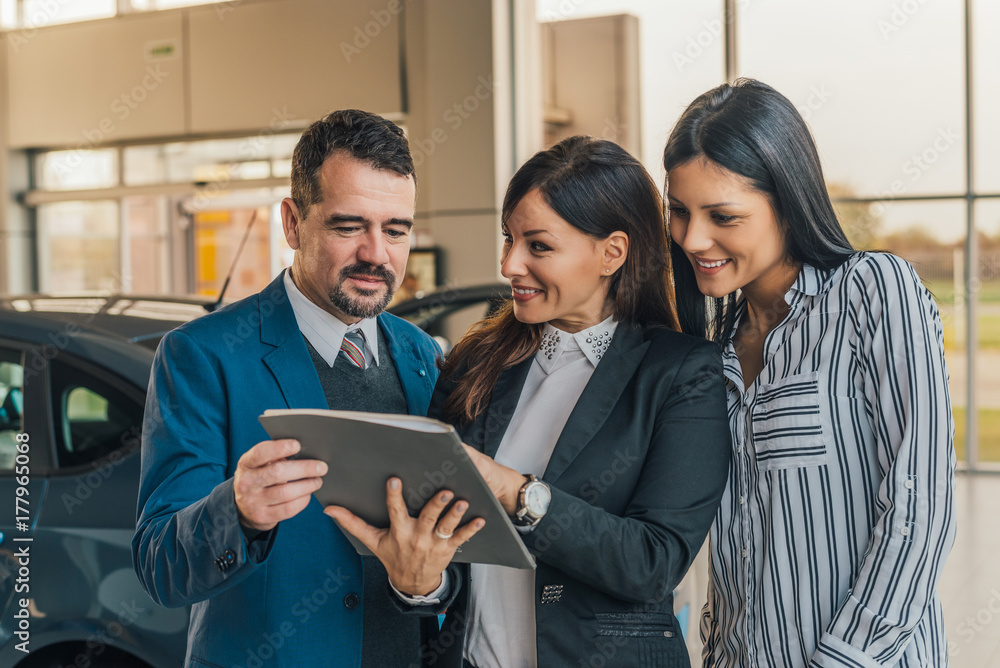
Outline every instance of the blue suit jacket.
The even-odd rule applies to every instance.
[[[279,275],[263,292],[179,327],[163,338],[154,361],[143,426],[142,465],[137,532],[133,540],[133,560],[139,579],[153,599],[165,606],[192,606],[187,664],[217,666],[360,666],[364,595],[361,559],[314,497],[304,511],[248,545],[238,522],[232,480],[240,456],[257,443],[270,438],[257,419],[268,408],[327,408],[327,401]],[[377,318],[399,376],[410,414],[425,415],[438,373],[435,362],[441,351],[434,341],[414,325],[384,313]]]

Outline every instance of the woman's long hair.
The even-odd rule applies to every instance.
[[[701,95],[686,109],[672,130],[665,147],[663,163],[669,179],[669,171],[700,157],[748,179],[753,188],[767,196],[779,224],[783,226],[788,254],[792,260],[828,270],[837,267],[855,252],[839,224],[826,188],[816,147],[806,123],[790,101],[768,85],[752,79],[739,79],[731,84],[724,84]],[[698,289],[693,268],[679,245],[670,242],[679,319],[683,331],[712,339],[721,344],[728,342],[735,319],[735,293],[722,298],[708,298]]]
[[[519,203],[530,192],[538,188],[548,206],[573,227],[599,240],[619,230],[630,238],[626,262],[608,279],[608,296],[616,321],[679,329],[671,283],[662,202],[658,188],[644,168],[633,156],[614,143],[585,136],[574,136],[532,156],[513,176],[503,200],[502,219],[505,226]],[[471,422],[484,410],[501,372],[531,357],[539,348],[543,324],[524,324],[515,318],[512,303],[508,301],[496,315],[479,323],[458,343],[442,366],[442,374],[457,383],[442,412],[446,419],[458,422]]]

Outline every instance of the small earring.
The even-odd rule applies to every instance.
[[[606,268],[605,271],[605,273],[610,273],[610,269]]]

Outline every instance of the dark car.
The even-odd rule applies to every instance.
[[[132,568],[130,544],[134,531],[139,471],[139,446],[146,387],[156,345],[165,332],[206,312],[203,302],[135,298],[36,298],[0,299],[0,508],[0,660],[1,666],[178,666],[184,659],[188,610],[158,607],[141,588]]]
[[[0,298],[0,509],[0,665],[37,668],[53,666],[178,666],[184,660],[188,609],[166,609],[154,603],[142,589],[132,568],[130,544],[134,531],[140,467],[139,448],[145,395],[155,348],[165,332],[214,308],[209,300],[126,297],[59,297]],[[396,305],[390,310],[441,338],[461,330],[455,319],[472,321],[486,315],[511,293],[509,286],[499,285],[446,289]]]

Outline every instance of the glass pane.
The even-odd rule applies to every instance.
[[[123,151],[122,179],[125,185],[130,186],[166,183],[166,170],[162,145],[153,146],[142,146],[126,147]]]
[[[69,421],[99,421],[108,419],[108,403],[105,398],[86,388],[79,387],[69,391],[67,402],[66,416]]]
[[[959,458],[965,457],[964,420],[966,404],[966,359],[965,330],[963,324],[963,251],[966,235],[966,212],[964,200],[946,201],[877,203],[867,210],[873,220],[868,224],[872,235],[870,247],[886,250],[902,257],[911,263],[924,284],[935,298],[941,317],[944,333],[945,356],[949,374],[949,385],[956,428],[955,445]],[[838,213],[844,214],[844,205],[838,205]]]
[[[118,152],[112,148],[102,150],[84,150],[52,151],[39,154],[36,159],[36,173],[40,190],[66,190],[107,188],[117,186],[119,182],[118,175]]]
[[[63,468],[90,463],[118,449],[136,446],[141,429],[143,408],[141,404],[113,384],[75,366],[55,360],[51,361],[51,395],[59,466]]]
[[[154,295],[169,292],[170,270],[169,260],[170,256],[165,197],[143,196],[123,199],[125,227],[127,237],[125,264],[127,271],[123,279],[123,293]]]
[[[58,0],[54,2],[50,0],[23,0],[23,23],[25,27],[35,28],[49,25],[116,16],[116,0]]]
[[[131,0],[131,5],[134,10],[139,11],[158,10],[189,6],[210,4],[224,0]]]
[[[670,129],[686,106],[698,95],[724,80],[724,27],[721,2],[664,2],[660,0],[536,0],[537,16],[540,21],[572,20],[593,16],[627,13],[639,17],[641,115],[641,150],[640,159],[658,183],[663,183],[662,152]]]
[[[122,288],[120,277],[120,243],[118,203],[106,201],[47,204],[38,207],[40,283],[41,291],[59,293],[87,291],[119,292]]]
[[[740,75],[755,77],[777,88],[801,110],[817,140],[828,182],[858,196],[894,198],[905,195],[965,193],[963,15],[961,2],[886,3],[861,0],[821,3],[792,0],[739,3],[738,39]]]
[[[268,178],[271,174],[271,162],[289,161],[300,134],[272,134],[264,132],[256,136],[232,139],[180,142],[143,146],[128,147],[124,149],[124,181],[126,185],[146,185],[156,183],[173,183],[216,182],[224,187],[229,181]],[[286,176],[291,172],[288,168],[287,173],[274,175]]]
[[[21,352],[8,349],[0,348],[0,470],[13,470],[17,453],[17,435],[23,431],[23,393],[24,371]]]
[[[193,214],[194,228],[196,294],[217,297],[228,274],[254,209],[232,209],[199,211]],[[226,301],[232,301],[254,294],[266,286],[273,276],[270,270],[269,207],[258,207],[253,227],[233,272],[225,297]]]
[[[974,212],[979,243],[978,252],[978,282],[973,285],[977,303],[976,319],[977,345],[975,356],[976,382],[976,400],[978,415],[978,460],[984,462],[1000,462],[1000,200],[978,200]]]
[[[12,29],[17,27],[17,0],[0,0],[0,29]]]
[[[981,192],[1000,193],[1000,164],[995,157],[1000,150],[1000,126],[995,122],[1000,115],[1000,68],[996,67],[1000,59],[1000,40],[995,38],[1000,27],[1000,4],[992,0],[974,0],[972,4],[973,32],[972,42],[973,52],[973,91],[975,144],[974,153],[974,188]]]

